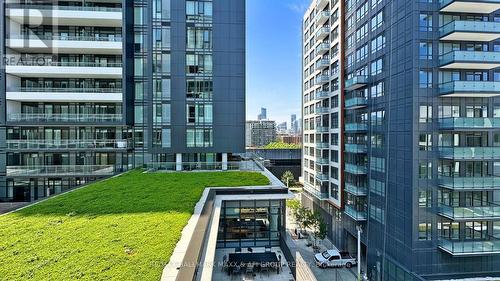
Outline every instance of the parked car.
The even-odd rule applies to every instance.
[[[326,250],[325,252],[319,253],[315,255],[315,262],[317,266],[322,268],[333,267],[342,267],[351,268],[352,266],[357,265],[357,259],[350,256],[348,252],[340,252],[337,250]]]

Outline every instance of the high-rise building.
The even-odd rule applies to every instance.
[[[493,276],[500,276],[500,183],[497,179],[499,154],[497,140],[500,136],[497,123],[500,100],[498,80],[500,61],[496,53],[500,44],[499,1],[410,1],[400,0],[338,1],[314,0],[304,17],[303,40],[304,51],[303,68],[304,161],[305,203],[322,211],[329,224],[329,236],[334,244],[341,249],[356,252],[357,228],[361,229],[361,249],[363,269],[372,280],[425,280]],[[339,126],[340,132],[333,131],[333,126]],[[331,164],[340,160],[338,167]]]
[[[0,37],[3,66],[0,75],[0,107],[3,113],[0,118],[0,201],[29,201],[55,194],[95,179],[110,176],[130,168],[156,163],[165,163],[165,167],[181,170],[185,162],[227,162],[232,153],[245,152],[245,0],[208,0],[188,1],[184,0],[86,1],[44,1],[10,0],[0,8],[1,26]]]
[[[276,141],[276,122],[268,120],[262,120],[260,121],[246,121],[246,147],[262,147],[267,145],[275,141]]]
[[[298,122],[296,113],[291,115],[290,124],[290,132],[293,134],[297,134],[298,132]]]
[[[287,122],[283,122],[279,124],[278,124],[276,128],[277,132],[282,133],[286,133],[288,129]]]
[[[267,120],[267,109],[265,108],[261,108],[261,111],[257,118],[258,121],[265,120]]]

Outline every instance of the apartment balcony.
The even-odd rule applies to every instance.
[[[439,147],[439,154],[440,158],[448,159],[461,160],[491,160],[500,159],[500,147]]]
[[[329,52],[330,48],[330,44],[328,43],[320,43],[316,48],[315,52],[316,56],[322,56],[326,53]]]
[[[36,177],[73,177],[77,176],[92,177],[100,177],[113,176],[115,173],[115,167],[112,165],[67,165],[63,166],[47,165],[43,165],[39,166],[7,166],[6,171],[7,177],[29,177],[27,178]]]
[[[328,165],[329,163],[329,159],[326,157],[316,157],[315,159],[315,163],[319,165]]]
[[[500,177],[485,176],[469,177],[453,177],[441,176],[438,180],[438,184],[439,186],[447,189],[461,191],[465,191],[500,190]]]
[[[329,198],[329,194],[320,191],[315,188],[308,183],[305,183],[303,187],[306,192],[311,195],[315,197],[320,200],[325,200]]]
[[[322,10],[327,6],[330,1],[328,0],[316,0],[316,9],[318,10]]]
[[[8,4],[6,11],[6,16],[15,22],[22,24],[39,23],[43,25],[79,26],[119,27],[122,26],[122,8],[94,7],[68,6],[49,5]]]
[[[330,27],[328,26],[322,26],[316,33],[316,40],[318,41],[322,41],[327,37],[329,36],[330,32]]]
[[[49,123],[52,124],[62,124],[85,123],[94,124],[99,123],[104,125],[121,124],[123,118],[122,114],[48,114],[15,113],[7,115],[7,121],[11,123],[17,123],[21,124],[25,123],[32,124],[41,125]]]
[[[365,144],[345,144],[345,152],[352,153],[366,153],[367,151],[367,145]]]
[[[346,123],[345,126],[345,131],[350,132],[360,132],[367,131],[367,124],[365,123]]]
[[[325,182],[329,180],[329,176],[325,174],[321,173],[317,173],[315,176],[316,180],[320,181],[321,182]]]
[[[328,91],[319,91],[315,93],[315,98],[316,100],[320,100],[326,98],[328,98],[330,94]]]
[[[6,46],[21,53],[43,53],[66,54],[102,54],[117,55],[122,54],[123,46],[121,35],[117,36],[113,35],[103,36],[98,35],[94,36],[59,36],[55,35],[51,36],[23,35],[16,35],[6,38]]]
[[[120,79],[122,76],[122,63],[110,63],[104,64],[98,63],[76,62],[60,63],[62,62],[51,62],[44,65],[6,65],[6,73],[20,77],[61,78],[87,78],[110,79]]]
[[[315,80],[315,84],[318,85],[322,85],[330,82],[330,77],[328,75],[322,74],[318,76],[317,76]]]
[[[453,256],[480,256],[487,255],[500,254],[500,239],[492,237],[488,240],[470,241],[466,241],[443,239],[439,240],[438,247],[442,250]]]
[[[439,62],[440,68],[445,69],[462,69],[487,70],[496,68],[500,67],[500,52],[491,52],[469,51],[453,51],[448,53],[441,56]]]
[[[330,109],[329,107],[316,107],[315,110],[315,114],[319,115],[324,114],[325,114],[329,113]]]
[[[322,59],[318,60],[315,64],[315,69],[317,70],[321,70],[321,71],[329,67],[330,65],[330,61],[327,59]]]
[[[330,145],[329,144],[328,142],[316,142],[315,147],[318,149],[328,149]]]
[[[359,211],[352,207],[353,206],[346,205],[345,208],[344,213],[353,219],[357,221],[366,221],[367,219],[367,212],[365,211]]]
[[[317,126],[315,129],[315,131],[321,133],[325,133],[329,132],[329,127],[323,126]]]
[[[347,164],[345,164],[345,168],[344,171],[355,175],[366,175],[367,173],[367,167],[363,165]]]
[[[362,97],[352,97],[354,98],[350,98],[345,101],[345,105],[346,109],[355,109],[359,108],[366,107],[368,102],[366,98]]]
[[[39,140],[6,140],[7,149],[17,151],[21,150],[34,151],[66,150],[125,150],[131,147],[127,140],[119,140],[113,139],[109,140],[103,139],[97,139],[93,140],[87,139],[59,140],[47,139],[43,139]]]
[[[494,12],[500,8],[500,0],[441,0],[440,3],[441,4],[440,9],[441,12],[462,13],[471,13],[486,14],[490,14]]]
[[[453,21],[447,24],[446,24],[440,28],[440,40],[449,41],[476,41],[489,42],[500,38],[500,22],[472,21]]]
[[[487,97],[496,96],[500,95],[500,82],[492,81],[451,81],[439,85],[439,94],[446,97]]]
[[[320,12],[316,15],[316,25],[320,26],[327,22],[329,20],[330,16],[330,12],[329,10],[325,10]]]
[[[6,92],[6,99],[9,100],[29,102],[37,102],[41,101],[52,102],[111,102],[118,103],[123,101],[122,88],[54,88],[46,87],[48,88],[28,87],[18,87],[16,88],[8,88]]]
[[[439,119],[439,127],[442,129],[500,129],[500,118],[471,118],[465,117],[463,118],[445,118]]]
[[[345,81],[345,90],[350,91],[358,89],[366,86],[368,82],[367,76],[354,76],[354,77]]]
[[[443,204],[439,204],[438,214],[442,216],[456,221],[459,220],[464,220],[468,221],[473,220],[489,220],[500,219],[500,205],[496,205],[467,207],[458,207],[448,206]]]
[[[367,190],[366,186],[358,186],[353,184],[347,183],[345,183],[345,191],[356,196],[366,196],[367,194]]]

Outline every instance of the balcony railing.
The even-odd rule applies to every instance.
[[[325,10],[320,12],[316,15],[316,23],[317,25],[321,25],[325,23],[325,22],[329,20],[330,16],[330,12],[329,10]]]
[[[122,42],[122,38],[120,33],[120,35],[110,35],[102,36],[98,35],[90,36],[83,36],[49,35],[11,35],[6,39],[36,40],[49,41],[54,41],[58,40],[63,41],[88,41],[111,42]]]
[[[453,21],[446,24],[440,28],[440,35],[442,39],[449,40],[469,40],[475,38],[480,41],[490,41],[495,39],[500,36],[500,22],[478,21],[464,21],[456,20],[458,21]],[[484,40],[477,35],[482,34],[486,35]],[[454,33],[459,33],[458,35],[450,37]],[[473,36],[470,35],[472,32]]]
[[[439,147],[439,154],[441,158],[452,159],[500,159],[500,147]]]
[[[324,133],[329,131],[329,127],[323,126],[317,126],[315,130],[318,132],[320,132]]]
[[[440,128],[445,129],[463,129],[467,128],[474,129],[483,129],[500,128],[500,118],[470,118],[464,117],[466,118],[447,118],[439,119],[439,124]]]
[[[316,107],[315,109],[315,113],[318,114],[324,114],[329,113],[330,109],[331,108],[325,107]]]
[[[363,165],[347,164],[345,164],[345,172],[352,173],[350,174],[360,175],[367,174],[367,167]]]
[[[353,90],[366,86],[368,78],[366,77],[368,76],[354,76],[354,77],[345,81],[345,89],[349,91],[352,90]]]
[[[475,241],[464,241],[444,239],[439,240],[438,244],[440,249],[452,255],[457,256],[475,256],[496,254],[500,254],[500,239],[491,236],[489,240]]]
[[[315,64],[316,71],[317,70],[321,70],[326,68],[330,66],[330,61],[327,59],[322,59],[318,60]]]
[[[320,191],[315,188],[308,183],[305,183],[304,186],[304,190],[308,193],[321,200],[324,200],[329,198],[329,194]]]
[[[176,171],[178,167],[185,171],[203,171],[222,170],[224,163],[222,162],[184,162],[180,164],[173,162],[153,162],[144,164],[144,168],[151,171]],[[242,171],[263,171],[262,167],[258,165],[255,161],[227,161],[227,170]]]
[[[367,106],[367,99],[362,97],[355,97],[353,98],[347,99],[345,102],[345,107],[348,108],[355,108]]]
[[[345,214],[357,221],[366,221],[367,219],[367,212],[365,211],[359,211],[352,207],[353,206],[346,205],[345,208]]]
[[[461,95],[459,94],[473,95],[475,94],[479,96],[484,95],[500,95],[500,82],[492,81],[450,81],[452,82],[447,82],[439,85],[439,94],[446,94]]]
[[[463,207],[455,207],[442,204],[439,204],[438,213],[442,216],[449,218],[453,220],[476,220],[480,219],[484,220],[491,219],[500,219],[500,206],[496,205],[483,206]]]
[[[441,67],[448,68],[476,69],[495,68],[500,64],[500,52],[491,52],[469,51],[453,51],[448,53],[441,56],[439,62]]]
[[[43,92],[66,93],[120,93],[122,92],[122,88],[92,88],[88,87],[84,88],[63,88],[43,87],[19,87],[15,88],[12,88],[7,90],[7,92]]]
[[[330,32],[330,27],[328,26],[323,26],[317,31],[316,35],[316,39],[318,40],[322,40],[326,37],[329,36]]]
[[[33,5],[27,4],[11,3],[6,5],[7,8],[16,9],[24,9],[47,10],[52,10],[75,11],[81,11],[104,12],[122,12],[122,9],[120,8],[101,7],[97,6],[92,7],[84,6],[71,6],[49,5]]]
[[[319,181],[327,181],[329,180],[329,176],[325,174],[321,173],[319,173],[315,175],[315,178]]]
[[[316,48],[316,53],[317,57],[318,55],[322,55],[329,51],[330,49],[330,44],[328,43],[323,43],[319,44]]]
[[[366,196],[367,194],[367,190],[366,186],[359,186],[349,183],[345,183],[345,190],[351,194],[358,196]]]
[[[317,76],[315,80],[316,81],[316,85],[320,85],[326,83],[328,83],[330,81],[330,77],[327,75],[322,74],[322,75]]]
[[[112,165],[70,165],[60,166],[46,165],[44,166],[7,166],[7,176],[10,177],[45,176],[110,176],[115,174],[115,167]]]
[[[315,164],[322,165],[327,165],[329,164],[329,160],[328,158],[320,157],[316,157],[315,162],[317,163]]]
[[[367,145],[365,144],[345,144],[345,151],[349,153],[366,153],[367,151]]]
[[[98,122],[122,122],[123,118],[122,114],[39,114],[17,113],[12,114],[7,114],[7,121],[12,122],[71,122],[87,122],[91,123]]]
[[[365,123],[349,123],[345,124],[345,130],[348,131],[366,131],[367,129],[367,124]]]
[[[500,177],[493,177],[489,176],[481,177],[480,176],[476,177],[449,177],[441,176],[438,180],[438,184],[442,187],[454,190],[485,190],[500,189]]]
[[[318,91],[320,92],[316,92],[315,95],[315,99],[317,99],[317,100],[329,97],[330,93],[327,91]]]
[[[316,142],[315,147],[319,149],[325,149],[329,148],[329,143],[327,142]]]
[[[127,140],[104,140],[100,139],[92,140],[80,140],[74,139],[76,140],[7,140],[6,143],[8,149],[15,150],[35,150],[66,149],[125,149],[130,147]]]
[[[66,62],[57,62],[53,61],[43,60],[43,63],[38,64],[35,60],[32,61],[28,59],[25,59],[22,64],[17,64],[13,66],[24,66],[47,67],[115,67],[113,68],[121,67],[123,66],[122,62]]]

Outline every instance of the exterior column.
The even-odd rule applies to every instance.
[[[228,169],[228,155],[227,153],[223,153],[222,156],[222,169],[223,171],[227,171]]]
[[[177,153],[176,156],[176,171],[182,171],[182,155],[181,153]]]
[[[30,202],[36,201],[35,200],[35,189],[34,185],[30,185]]]
[[[7,187],[7,198],[12,199],[13,199],[14,195],[14,192],[13,187],[14,186],[10,185],[8,186]]]

